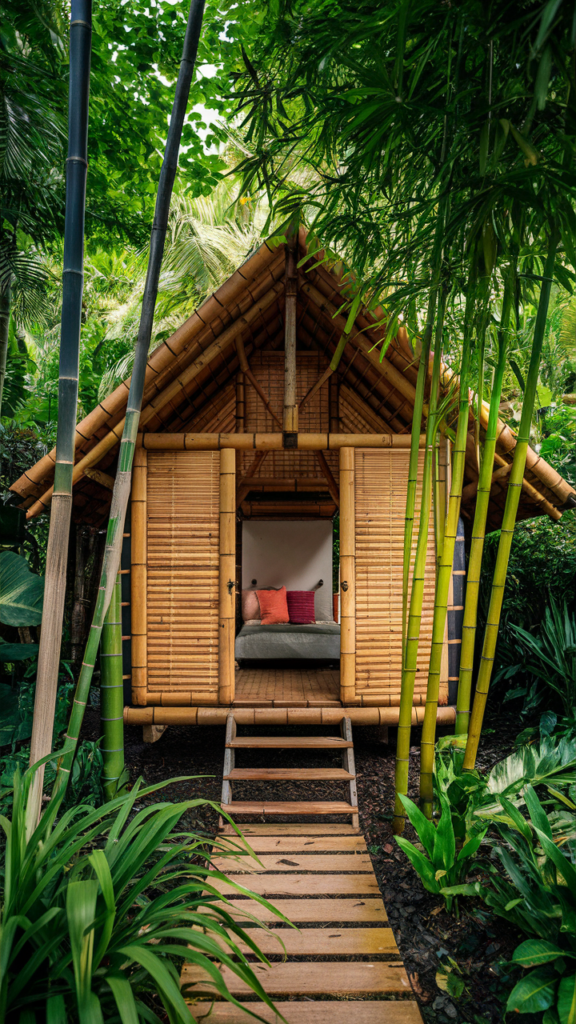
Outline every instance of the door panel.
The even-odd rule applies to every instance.
[[[405,509],[410,451],[399,449],[356,449],[355,456],[356,690],[356,695],[364,704],[399,705],[402,665],[402,586]],[[423,607],[414,703],[424,704],[431,642],[435,579],[435,549],[432,513],[430,518]],[[419,465],[416,514],[412,554],[414,559],[416,545],[424,452],[421,451]],[[440,703],[447,703],[448,685],[446,670],[441,681]]]
[[[219,674],[219,536],[220,452],[149,452],[147,479],[147,703],[181,705],[217,703]]]

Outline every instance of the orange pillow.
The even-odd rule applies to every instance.
[[[277,590],[258,590],[257,592],[261,616],[261,623],[266,625],[271,624],[289,623],[289,617],[286,592],[286,587],[284,586]]]

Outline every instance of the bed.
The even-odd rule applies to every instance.
[[[235,658],[240,663],[245,660],[340,660],[340,625],[335,622],[317,622],[309,625],[284,624],[264,625],[243,625],[235,640]]]

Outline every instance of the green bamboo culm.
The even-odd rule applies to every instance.
[[[87,702],[105,617],[110,603],[120,563],[123,530],[130,493],[132,467],[142,403],[148,354],[152,331],[157,293],[181,138],[204,13],[204,0],[192,0],[189,15],[157,195],[144,294],[124,426],[112,499],[102,569],[94,614],[74,698],[67,734],[68,747],[60,760],[54,789],[55,795],[66,789]]]
[[[58,421],[54,483],[46,561],[45,588],[30,754],[30,763],[34,764],[51,752],[57,691],[66,583],[66,573],[72,503],[72,472],[74,462],[79,370],[79,356],[83,284],[84,230],[88,134],[88,116],[91,46],[92,0],[72,0],[70,28],[68,146],[66,166],[66,199],[58,401]],[[44,775],[44,765],[35,774],[32,800],[39,816]]]
[[[124,771],[123,686],[122,652],[121,591],[120,575],[118,574],[102,631],[100,655],[101,673],[101,726],[104,786],[105,797],[110,800],[116,796],[119,783]]]
[[[430,351],[441,272],[442,238],[445,205],[442,201],[439,206],[434,242],[432,284],[429,296],[425,328],[422,337],[413,409],[406,503],[403,552],[402,621],[402,664],[405,660],[410,570],[415,513],[421,430],[426,384],[428,376]]]
[[[515,268],[511,269],[505,280],[500,323],[497,337],[498,357],[494,375],[487,426],[479,475],[468,565],[463,619],[461,655],[457,696],[457,712],[455,730],[458,735],[468,734],[479,597],[483,555],[495,452],[498,434],[499,410],[504,373],[506,368],[508,330],[515,287]]]
[[[417,663],[423,603],[433,480],[434,451],[437,429],[436,411],[440,376],[442,345],[442,336],[446,297],[442,290],[440,298],[437,325],[436,329],[432,376],[426,431],[426,443],[422,479],[419,523],[408,618],[405,652],[403,660],[395,771],[395,790],[396,794],[393,824],[394,834],[400,834],[404,829],[406,813],[399,795],[407,795],[408,787],[409,761],[413,700]]]
[[[9,338],[9,331],[11,312],[11,292],[9,284],[0,289],[0,415],[1,415],[3,396],[4,383],[6,375],[7,358]]]
[[[463,485],[470,411],[468,383],[471,354],[471,338],[465,336],[460,374],[459,399],[459,411],[452,460],[452,471],[450,492],[436,581],[431,647],[425,711],[421,740],[420,796],[422,809],[427,817],[432,818],[434,757],[437,711],[449,592],[451,580]],[[470,279],[466,307],[465,324],[470,323],[474,304],[474,282]]]
[[[534,331],[533,343],[512,467],[510,474],[493,579],[482,653],[463,764],[464,770],[474,770],[496,648],[509,559],[523,479],[538,381],[555,260],[559,237],[553,227],[549,240]]]

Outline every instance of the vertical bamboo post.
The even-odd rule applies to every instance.
[[[230,705],[234,699],[235,685],[234,641],[235,637],[235,596],[234,592],[236,569],[235,560],[236,508],[236,490],[235,449],[222,449],[220,456],[219,529],[219,685],[218,702],[222,705]]]
[[[334,373],[329,380],[329,427],[330,433],[340,433],[339,405],[339,378]]]
[[[340,673],[340,698],[343,704],[354,700],[356,691],[355,685],[356,681],[355,564],[355,449],[343,446],[340,450],[340,567],[341,589],[341,650]]]
[[[236,433],[244,433],[245,429],[245,375],[241,370],[237,372],[236,379]]]
[[[113,593],[102,631],[101,650],[101,724],[104,784],[104,790],[108,800],[114,799],[124,768],[123,691],[122,664],[121,582],[121,578],[118,573]]]
[[[66,588],[66,570],[72,503],[72,478],[74,462],[79,370],[79,353],[84,275],[83,270],[86,181],[87,174],[89,85],[90,81],[92,0],[72,0],[70,22],[68,149],[66,165],[66,197],[61,327],[59,361],[58,420],[53,496],[47,550],[43,626],[40,641],[29,764],[34,764],[52,751],[52,745]],[[34,809],[30,820],[40,816],[44,771],[44,764],[35,773],[31,801]]]
[[[147,677],[147,451],[139,445],[135,451],[132,482],[131,527],[131,656],[132,698],[135,705],[146,705]]]
[[[296,433],[298,429],[298,408],[296,400],[296,362],[297,326],[297,232],[289,234],[286,250],[285,307],[285,360],[283,428],[285,433]]]

